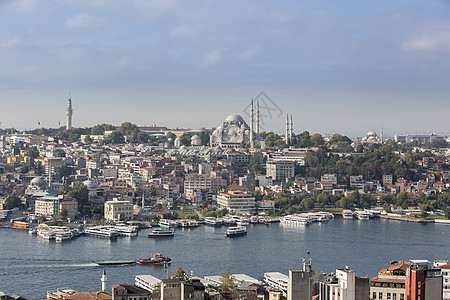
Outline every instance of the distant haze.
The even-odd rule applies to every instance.
[[[65,125],[67,98],[71,95],[73,102],[73,127],[86,127],[101,123],[120,124],[127,121],[137,124],[187,128],[216,127],[231,113],[239,113],[249,122],[244,110],[252,99],[264,91],[280,109],[280,114],[265,118],[264,129],[279,132],[284,130],[286,113],[293,113],[295,132],[341,133],[351,136],[362,136],[368,131],[379,133],[382,125],[386,136],[398,133],[449,133],[450,89],[450,3],[446,0],[397,0],[251,1],[101,0],[2,0],[0,4],[0,127],[26,128],[51,127]]]

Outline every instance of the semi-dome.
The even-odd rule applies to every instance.
[[[30,181],[31,186],[32,185],[41,186],[41,185],[45,185],[45,181],[43,177],[42,176],[38,176],[34,178]]]
[[[191,139],[192,140],[201,140],[201,138],[196,134],[192,136]]]

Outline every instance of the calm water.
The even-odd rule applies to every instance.
[[[256,278],[263,278],[263,273],[277,271],[288,274],[288,270],[301,268],[301,258],[306,256],[306,250],[310,250],[313,261],[313,269],[331,273],[337,268],[347,265],[354,269],[359,277],[368,274],[371,278],[381,269],[386,267],[391,260],[428,259],[450,259],[450,226],[439,224],[420,224],[376,219],[368,221],[344,220],[339,218],[323,224],[316,223],[306,228],[275,224],[270,226],[258,225],[249,226],[247,236],[232,238],[225,238],[225,227],[217,228],[203,226],[190,230],[177,229],[174,238],[152,239],[147,237],[148,230],[140,231],[139,236],[134,238],[120,238],[116,241],[82,237],[62,243],[44,241],[23,231],[8,229],[0,229],[0,291],[7,293],[16,293],[29,299],[38,299],[48,291],[60,288],[70,288],[82,291],[97,291],[101,289],[100,279],[103,269],[92,262],[99,260],[134,260],[147,257],[156,252],[160,252],[172,258],[172,263],[169,268],[169,275],[173,275],[178,265],[188,272],[193,271],[194,276],[215,275],[222,275],[227,271],[234,273],[244,273]],[[162,279],[165,271],[161,266],[143,265],[107,266],[108,291],[113,284],[124,283],[134,283],[134,276],[142,274],[149,274]]]

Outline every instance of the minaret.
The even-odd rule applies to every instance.
[[[289,115],[287,114],[286,122],[285,135],[285,141],[288,146],[290,145],[289,136]]]
[[[106,269],[104,269],[103,272],[101,279],[102,287],[102,292],[106,292],[106,288],[107,288],[106,286],[108,278],[106,276]]]
[[[381,144],[383,144],[383,128],[381,125],[381,133],[380,131],[381,139]]]
[[[260,114],[259,105],[259,101],[257,101],[256,114],[256,130],[255,132],[257,136],[259,136],[260,130]]]
[[[71,99],[69,96],[67,109],[66,113],[67,117],[66,129],[69,130],[72,128],[72,117],[73,111],[72,106]]]
[[[293,144],[293,118],[291,113],[291,117],[290,124],[289,133],[290,143]]]
[[[254,138],[253,134],[254,126],[254,115],[253,98],[251,101],[250,122],[250,144],[252,149],[254,146]]]

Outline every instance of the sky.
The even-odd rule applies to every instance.
[[[23,129],[58,127],[65,124],[67,100],[70,96],[73,104],[73,127],[86,127],[104,123],[118,125],[127,121],[137,124],[196,129],[218,127],[228,114],[239,113],[248,121],[248,105],[253,97],[260,101],[263,129],[278,132],[284,131],[287,112],[294,117],[294,133],[339,133],[356,137],[383,127],[385,135],[412,133],[449,133],[450,89],[450,1],[446,0],[296,0],[290,1],[246,0],[213,1],[202,0],[0,0],[0,127]]]

